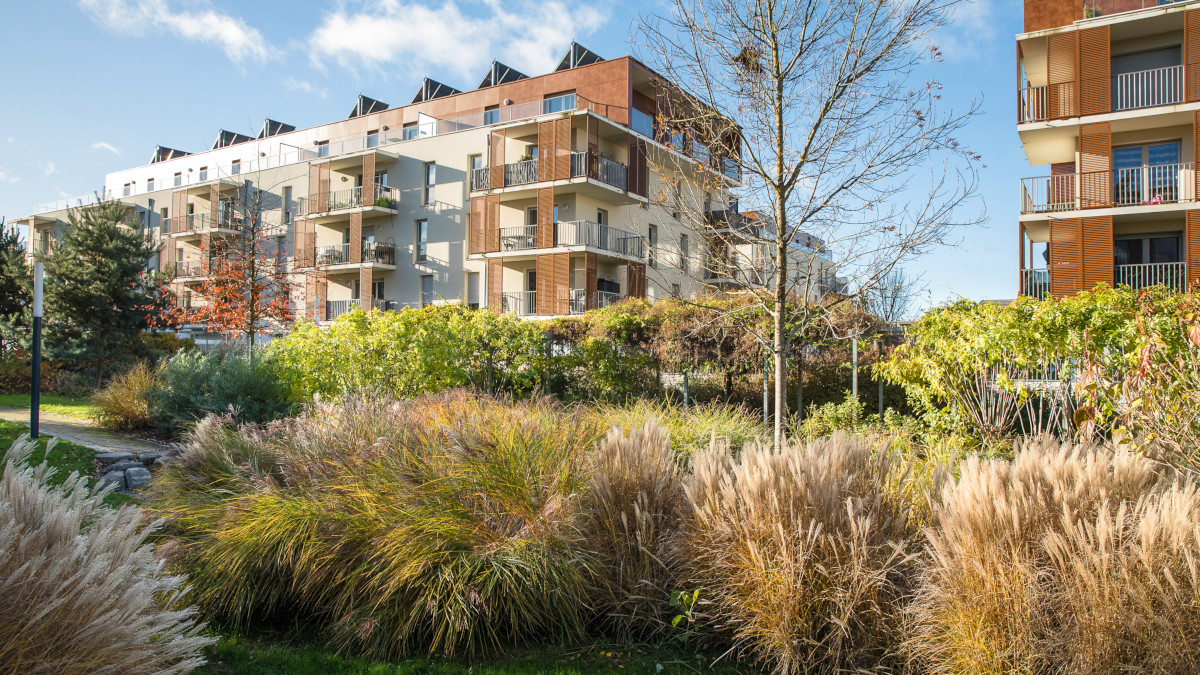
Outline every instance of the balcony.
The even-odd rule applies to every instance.
[[[209,211],[182,215],[168,218],[163,221],[163,231],[175,236],[194,235],[210,232],[235,232],[240,228],[242,218],[236,214],[233,209],[223,208],[215,212]]]
[[[1044,268],[1035,268],[1033,269],[1022,269],[1020,274],[1021,280],[1021,284],[1020,295],[1027,296],[1039,300],[1044,300],[1050,296],[1050,281],[1049,270]]]
[[[1158,165],[1148,165],[1116,170],[1056,175],[1022,179],[1021,192],[1021,214],[1046,213],[1086,209],[1137,206],[1146,206],[1195,201],[1195,194],[1191,162]]]
[[[566,221],[556,223],[555,246],[565,247],[574,246],[584,246],[611,252],[616,254],[639,259],[645,259],[645,242],[641,236],[629,231],[590,221],[581,220],[579,221]]]
[[[526,226],[501,228],[499,232],[501,251],[515,251],[532,249],[537,248],[537,243],[536,239],[537,229],[537,225],[530,225]]]
[[[570,314],[575,315],[582,314],[586,311],[587,305],[587,292],[583,289],[570,289],[569,294],[569,308]],[[607,307],[623,300],[625,296],[619,293],[607,291],[596,291],[594,294],[594,308],[598,309]]]
[[[1136,289],[1140,289],[1158,285],[1162,285],[1178,292],[1184,292],[1186,288],[1186,266],[1184,262],[1166,262],[1158,263],[1119,265],[1115,267],[1114,281],[1117,286],[1124,285]]]
[[[1184,87],[1186,72],[1184,65],[1174,65],[1111,76],[1110,86],[1111,100],[1109,113],[1178,104],[1185,101]],[[1018,92],[1018,123],[1026,123],[1073,117],[1081,115],[1079,92],[1080,88],[1075,81],[1048,85],[1022,87]],[[1100,86],[1104,83],[1086,79],[1083,83],[1085,88],[1093,85]]]
[[[625,165],[605,158],[583,152],[571,153],[570,168],[570,178],[590,178],[625,191],[628,184],[628,170]],[[538,169],[539,159],[530,159],[504,165],[504,186],[491,186],[491,171],[487,167],[471,170],[471,191],[479,191],[503,187],[513,187],[533,184],[539,182]]]
[[[303,197],[299,199],[299,212],[301,216],[310,216],[318,214],[325,214],[359,208],[396,209],[400,198],[398,189],[376,184],[374,187],[372,199],[364,199],[364,191],[362,186],[326,192],[315,197]]]
[[[395,248],[394,244],[363,240],[361,244],[361,263],[353,263],[350,258],[350,243],[321,246],[316,246],[314,260],[316,266],[321,267],[355,264],[373,264],[395,266]]]
[[[1124,13],[1143,9],[1163,6],[1185,1],[1186,0],[1083,0],[1083,18],[1087,19]]]
[[[519,291],[517,292],[504,292],[502,295],[502,304],[501,309],[503,313],[509,313],[524,316],[534,315],[536,312],[536,291]]]
[[[198,277],[203,275],[203,267],[201,261],[176,261],[174,264],[175,277],[179,278]]]

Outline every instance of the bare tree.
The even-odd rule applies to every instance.
[[[861,300],[865,310],[885,324],[891,326],[910,317],[915,305],[916,296],[920,289],[918,281],[912,278],[901,268],[897,268],[881,278],[871,287],[864,289]]]
[[[771,328],[756,334],[774,359],[775,440],[782,440],[786,403],[786,362],[789,334],[804,334],[827,313],[809,300],[832,290],[835,302],[852,301],[882,283],[901,263],[951,241],[957,227],[980,221],[958,219],[959,208],[975,196],[977,157],[954,138],[977,111],[977,105],[960,114],[940,111],[940,85],[933,76],[940,53],[929,41],[933,32],[948,23],[948,12],[959,0],[674,0],[670,13],[642,17],[637,30],[638,54],[668,81],[660,85],[657,103],[658,136],[678,153],[652,153],[660,171],[671,169],[704,178],[671,184],[662,197],[678,215],[683,232],[699,233],[685,248],[708,247],[707,264],[695,265],[681,254],[679,266],[710,289],[747,291],[758,298],[757,311],[771,315]],[[709,161],[714,171],[695,170],[693,160]],[[737,190],[739,215],[726,199]],[[739,177],[740,186],[722,182],[722,175]]]

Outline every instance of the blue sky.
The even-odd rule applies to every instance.
[[[476,86],[493,57],[532,76],[549,71],[573,38],[606,58],[630,54],[629,37],[638,12],[655,11],[659,0],[584,3],[561,0],[400,0],[295,2],[211,0],[47,0],[6,4],[0,24],[0,63],[5,64],[0,109],[0,216],[27,216],[37,203],[88,193],[101,187],[105,173],[146,163],[156,144],[192,151],[208,148],[220,128],[254,135],[267,116],[302,128],[346,117],[359,92],[397,106],[410,100],[424,75],[463,89]],[[983,155],[981,194],[988,218],[984,226],[960,232],[960,245],[926,256],[907,267],[929,284],[923,304],[963,297],[982,299],[1013,297],[1016,288],[1018,178],[1037,173],[1026,164],[1015,127],[1015,76],[1013,36],[1021,29],[1021,10],[1015,1],[976,0],[957,9],[954,25],[936,38],[946,57],[938,72],[947,104],[961,108],[982,99],[983,111],[960,140]]]

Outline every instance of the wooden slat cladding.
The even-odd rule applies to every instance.
[[[1113,226],[1111,216],[1082,218],[1081,229],[1082,280],[1084,290],[1088,290],[1102,282],[1112,287],[1114,279]]]
[[[554,164],[552,176],[554,180],[568,179],[570,175],[571,143],[571,128],[572,118],[565,117],[552,121],[555,125],[555,141]]]
[[[542,254],[535,257],[536,292],[535,303],[535,313],[544,316],[553,314],[554,266],[554,254]]]
[[[493,308],[497,311],[501,311],[503,300],[503,287],[502,283],[503,275],[503,264],[501,259],[497,258],[487,260],[486,286],[486,303],[489,308]]]
[[[304,310],[308,317],[317,320],[326,320],[325,305],[327,298],[327,279],[324,273],[317,273],[306,277],[305,289]]]
[[[1185,262],[1188,285],[1189,290],[1196,292],[1200,291],[1200,210],[1189,210],[1186,214],[1185,236],[1186,258]]]
[[[362,263],[362,212],[355,212],[350,215],[349,256],[349,263]]]
[[[1054,297],[1060,298],[1076,294],[1082,289],[1082,266],[1081,223],[1080,219],[1061,219],[1050,221],[1050,239],[1049,246],[1050,266],[1050,291]]]
[[[1200,111],[1193,111],[1193,158],[1200,158],[1200,141]],[[1200,186],[1200,171],[1192,171],[1193,179],[1193,196],[1200,196],[1200,191],[1196,191]]]
[[[1091,115],[1109,113],[1111,108],[1111,84],[1110,27],[1106,25],[1079,30],[1078,45],[1078,65],[1080,73],[1080,107],[1082,115]]]
[[[555,195],[553,187],[537,189],[537,223],[536,244],[537,248],[550,248],[554,246],[554,203]]]
[[[1111,126],[1108,122],[1081,125],[1079,141],[1080,161],[1080,189],[1081,207],[1086,208],[1104,208],[1112,205],[1112,159]]]
[[[538,180],[543,182],[553,180],[554,159],[556,144],[555,138],[556,124],[554,120],[539,122],[538,129]]]
[[[307,212],[312,213],[320,213],[328,210],[328,194],[330,187],[330,168],[328,162],[309,167],[309,195]]]
[[[644,263],[631,262],[627,264],[626,275],[626,296],[632,298],[646,298],[646,269]]]
[[[1079,112],[1077,89],[1078,68],[1077,39],[1077,33],[1059,33],[1047,37],[1048,97],[1048,115],[1051,120],[1077,116]]]
[[[485,252],[485,197],[475,197],[470,199],[469,228],[469,255],[481,254]]]
[[[489,152],[490,180],[489,184],[491,191],[504,187],[505,145],[505,135],[503,130],[497,130],[489,133]]]
[[[484,248],[485,252],[497,252],[500,250],[499,223],[499,195],[488,195],[485,197],[484,240]]]
[[[648,186],[648,176],[646,150],[645,142],[629,133],[628,148],[628,158],[629,164],[627,174],[627,188],[629,192],[642,197],[647,196]]]
[[[1192,9],[1185,12],[1184,17],[1184,31],[1183,54],[1185,77],[1185,98],[1187,102],[1193,102],[1200,101],[1200,9]]]
[[[298,267],[312,267],[315,262],[315,223],[310,220],[298,220],[295,225],[296,235],[296,241],[294,253],[294,258]]]
[[[359,302],[362,310],[368,312],[372,310],[372,287],[373,273],[371,268],[364,266],[359,269]],[[351,249],[355,248],[352,244]]]
[[[376,198],[375,191],[375,171],[376,163],[374,154],[369,154],[364,155],[362,160],[363,204],[373,204]]]
[[[553,314],[560,315],[566,315],[570,313],[569,301],[570,289],[570,253],[563,252],[552,254],[554,259],[553,292]]]
[[[598,301],[598,258],[595,253],[585,252],[584,257],[584,282],[585,310],[596,309]]]

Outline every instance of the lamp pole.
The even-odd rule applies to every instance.
[[[39,412],[40,404],[42,324],[43,310],[43,283],[44,267],[42,262],[35,262],[34,269],[33,318],[32,380],[31,389],[30,424],[30,437],[36,440],[39,436]]]

